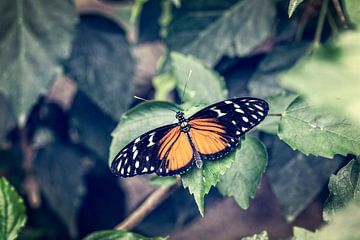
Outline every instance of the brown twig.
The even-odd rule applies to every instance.
[[[162,186],[157,189],[152,193],[149,196],[137,209],[133,212],[122,222],[115,226],[115,229],[119,230],[121,229],[130,230],[137,226],[144,218],[148,215],[163,201],[177,189],[179,185],[175,184],[171,186]]]
[[[318,46],[319,45],[320,45],[321,40],[321,36],[323,29],[324,24],[326,15],[326,13],[328,9],[329,0],[324,0],[322,3],[322,4],[319,16],[318,23],[316,29],[314,40],[314,44]]]
[[[332,0],[333,4],[338,15],[340,19],[341,23],[346,30],[349,27],[347,22],[346,19],[344,12],[339,1],[340,0]]]

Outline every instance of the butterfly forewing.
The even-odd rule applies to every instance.
[[[173,124],[158,128],[143,134],[131,142],[120,151],[116,156],[113,161],[111,165],[111,169],[113,173],[119,176],[125,177],[129,177],[142,174],[152,173],[158,170],[160,166],[159,151],[159,141],[170,131],[176,126],[176,124]]]
[[[241,136],[260,123],[267,115],[269,108],[267,103],[263,100],[249,97],[250,98],[235,98],[213,104],[199,111],[189,118],[189,124],[192,126],[191,133],[192,138],[199,152],[204,159],[217,159],[227,154],[238,145]]]

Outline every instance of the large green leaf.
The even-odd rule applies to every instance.
[[[347,14],[350,19],[350,21],[358,25],[357,27],[359,28],[360,20],[360,6],[358,1],[356,0],[344,0],[346,11]]]
[[[25,225],[26,219],[25,206],[22,199],[18,194],[14,188],[5,178],[1,178],[0,181],[0,238],[5,240],[11,240],[16,239],[21,229]]]
[[[294,230],[294,235],[292,239],[293,240],[318,240],[317,234],[306,229],[298,227],[294,227],[293,232]]]
[[[127,40],[125,32],[118,24],[107,18],[99,15],[85,15],[80,17],[80,22],[77,27],[77,32],[73,42],[71,55],[66,64],[66,74],[76,81],[78,87],[92,99],[92,101],[106,113],[115,119],[119,119],[122,113],[126,111],[133,97],[133,68],[134,62],[130,50],[130,46]]]
[[[297,8],[304,0],[290,0],[289,3],[288,9],[288,13],[289,17],[291,17]]]
[[[172,73],[163,73],[153,78],[152,82],[155,89],[155,99],[158,100],[164,101],[167,100],[170,92],[175,89],[175,86],[176,82],[174,77]]]
[[[290,71],[282,76],[282,84],[304,95],[308,101],[316,106],[320,106],[326,109],[334,109],[340,115],[354,120],[360,127],[360,100],[359,95],[360,83],[359,79],[360,71],[358,64],[360,61],[360,33],[356,32],[347,32],[340,35],[329,43],[315,50],[311,57],[305,58],[296,66]]]
[[[254,235],[242,238],[240,239],[243,240],[269,240],[269,237],[266,231],[263,231],[259,233]]]
[[[248,135],[244,141],[243,141],[240,149],[236,151],[235,161],[222,177],[217,187],[223,195],[229,196],[233,196],[238,204],[246,210],[249,206],[249,198],[254,198],[256,190],[259,186],[262,174],[265,170],[268,161],[266,148],[261,142],[254,137]]]
[[[171,60],[172,64],[173,74],[176,80],[176,87],[181,97],[182,97],[184,88],[187,82],[185,94],[182,100],[188,103],[213,103],[217,101],[224,100],[227,96],[227,92],[223,78],[210,68],[206,66],[199,60],[191,56],[186,56],[172,51],[171,56]],[[190,78],[187,83],[190,70],[191,72]]]
[[[122,116],[120,121],[118,125],[112,133],[112,137],[113,137],[110,148],[109,165],[111,163],[116,154],[132,140],[142,134],[155,128],[176,122],[175,113],[172,111],[181,109],[176,105],[168,102],[154,101],[149,102],[145,102],[138,105],[127,112]]]
[[[360,155],[360,129],[351,124],[348,120],[342,117],[339,117],[331,112],[321,111],[308,105],[303,99],[299,97],[293,102],[283,114],[279,126],[279,137],[294,149],[296,149],[307,155],[311,154],[315,156],[319,156],[331,158],[336,154],[344,155],[351,154]]]
[[[167,238],[160,237],[150,238],[142,236],[142,235],[126,231],[127,230],[105,230],[101,231],[98,231],[91,234],[84,238],[84,240],[133,240],[166,240]]]
[[[324,219],[329,220],[337,211],[345,206],[349,202],[356,197],[360,197],[360,184],[359,180],[360,170],[360,165],[358,160],[352,160],[335,175],[330,177],[329,185],[329,189],[330,193],[324,207]]]
[[[275,6],[274,1],[262,0],[241,0],[243,1],[229,0],[220,1],[214,0],[199,0],[197,1],[187,0],[181,2],[182,6],[174,12],[173,20],[170,24],[168,37],[166,40],[170,50],[193,55],[211,66],[215,65],[223,56],[243,56],[248,54],[273,34],[273,25],[275,18]]]
[[[221,176],[222,176],[235,160],[236,152],[234,152],[229,155],[221,159],[210,161],[204,161],[203,167],[199,169],[195,167],[190,171],[184,174],[182,177],[183,186],[188,188],[190,193],[193,195],[198,207],[200,214],[204,217],[204,198],[206,194],[210,191],[211,187],[216,185],[219,181]]]
[[[75,9],[71,0],[54,0],[50,1],[46,0],[31,1],[17,0],[4,0],[0,2],[0,12],[2,23],[0,27],[1,38],[0,41],[0,91],[5,95],[21,123],[23,123],[28,112],[31,107],[36,101],[39,94],[45,93],[47,88],[55,78],[56,74],[61,71],[61,64],[69,54],[71,40],[74,30],[74,26],[77,20]]]
[[[295,99],[298,95],[293,93],[288,92],[284,92],[268,97],[264,99],[269,103],[270,109],[269,113],[272,114],[280,114],[284,112],[287,108]],[[277,134],[280,120],[280,116],[268,116],[257,128],[257,129],[273,134]]]

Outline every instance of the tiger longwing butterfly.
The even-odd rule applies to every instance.
[[[160,176],[169,176],[183,173],[190,169],[194,164],[201,169],[203,160],[214,160],[222,157],[228,154],[239,144],[241,136],[260,123],[265,118],[268,113],[269,107],[266,101],[256,98],[248,97],[225,100],[211,105],[199,111],[186,120],[183,112],[179,111],[176,114],[177,123],[172,124],[160,127],[143,134],[125,146],[116,156],[112,162],[111,169],[114,174],[123,177],[130,177],[143,174],[155,173]]]

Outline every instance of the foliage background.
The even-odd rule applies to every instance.
[[[87,239],[120,238],[127,237],[137,239],[140,235],[110,230],[139,206],[158,185],[173,184],[173,179],[160,179],[144,176],[127,179],[119,179],[111,175],[107,164],[122,146],[147,129],[174,121],[173,113],[166,109],[183,107],[187,115],[208,104],[228,97],[249,96],[264,98],[270,103],[271,112],[282,117],[270,117],[245,139],[234,154],[223,160],[206,164],[202,173],[195,169],[183,177],[184,188],[179,188],[132,231],[149,237],[168,236],[172,239],[234,239],[263,232],[252,239],[288,239],[294,235],[293,239],[351,239],[356,236],[359,212],[358,197],[359,162],[356,156],[360,155],[359,109],[360,37],[356,27],[360,22],[360,6],[356,0],[202,0],[198,1],[182,0],[83,0],[21,1],[3,0],[0,5],[0,175],[7,177],[1,179],[0,209],[1,236],[22,239],[81,239],[97,230],[106,230],[87,237]],[[180,95],[190,68],[194,71],[184,98]],[[141,103],[132,96],[171,102]],[[5,210],[12,213],[7,217]]]

